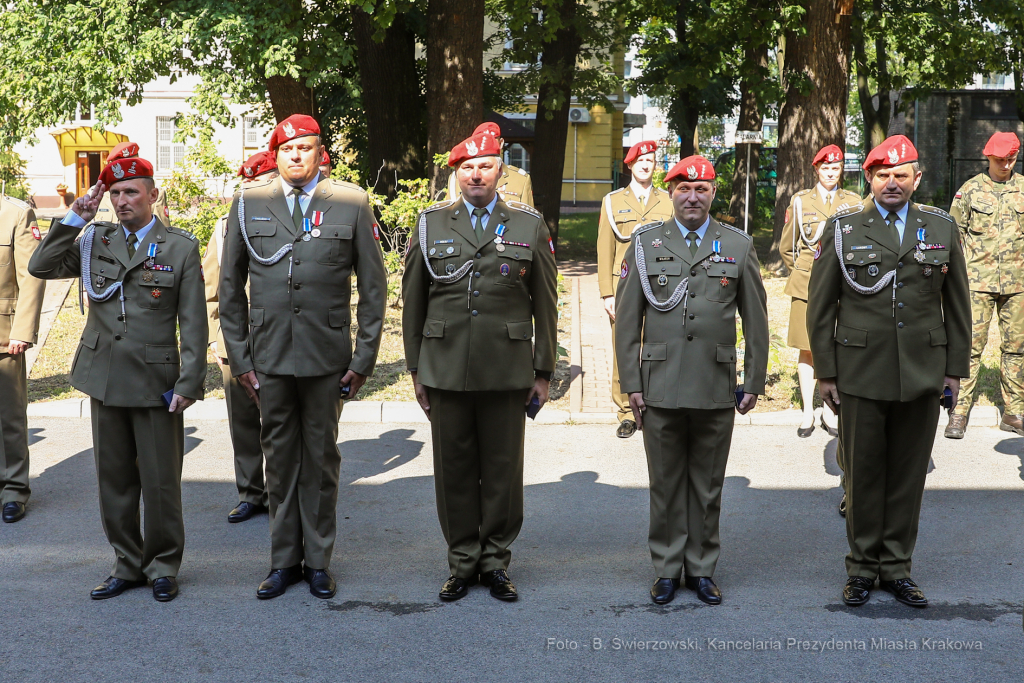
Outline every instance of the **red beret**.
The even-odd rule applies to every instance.
[[[473,132],[473,137],[479,134],[485,132],[496,137],[501,137],[500,127],[496,123],[490,122],[485,122],[476,127],[476,128]]]
[[[250,157],[239,169],[238,175],[245,178],[250,179],[256,178],[263,174],[277,169],[276,160],[275,155],[268,151],[260,151]]]
[[[628,166],[632,164],[639,156],[655,152],[657,149],[657,145],[655,141],[642,141],[632,146],[624,158],[624,163]]]
[[[107,160],[112,161],[118,158],[126,158],[137,157],[139,154],[139,147],[137,143],[129,142],[123,142],[118,144],[108,153]]]
[[[715,179],[716,175],[714,167],[709,160],[699,155],[694,155],[681,160],[670,169],[664,179],[666,183],[672,180],[687,181],[711,181]]]
[[[999,158],[1003,158],[1017,153],[1020,148],[1020,143],[1018,137],[1013,132],[997,132],[990,137],[983,151],[984,156],[991,156]]]
[[[282,144],[293,139],[306,136],[319,136],[321,131],[317,121],[310,116],[297,114],[288,117],[275,128],[270,138],[269,149],[276,152],[277,148]]]
[[[820,163],[832,163],[844,161],[844,153],[838,146],[833,144],[822,148],[816,155],[811,165],[817,165]]]
[[[448,162],[449,166],[456,167],[464,161],[475,158],[489,156],[499,156],[501,152],[497,139],[491,132],[485,131],[474,135],[456,145],[451,151]]]
[[[918,160],[918,153],[912,142],[905,135],[895,135],[888,138],[870,152],[865,159],[862,168],[868,170],[875,166],[893,167],[898,166]]]
[[[133,157],[112,160],[108,163],[99,175],[99,181],[109,188],[117,182],[139,178],[153,178],[153,167],[151,163],[141,158]]]
[[[326,148],[324,148],[322,156],[319,165],[327,165],[331,164],[329,155],[326,150]]]

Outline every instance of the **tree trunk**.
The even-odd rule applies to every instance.
[[[575,26],[577,5],[576,0],[561,0],[558,10],[561,28],[555,33],[552,41],[544,44],[541,59],[541,83],[539,88],[534,143],[534,155],[531,166],[535,205],[543,215],[552,239],[557,245],[562,186],[572,90],[576,71],[576,62],[582,40]]]
[[[766,266],[775,272],[783,267],[779,255],[779,241],[784,224],[785,212],[794,193],[813,185],[816,179],[810,162],[817,150],[831,143],[845,149],[845,124],[848,96],[851,17],[836,15],[835,0],[809,0],[808,11],[805,18],[806,35],[791,35],[787,41],[786,70],[788,74],[785,99],[780,111],[779,125],[778,174],[773,240]],[[803,81],[810,90],[805,94],[799,89]]]
[[[426,79],[428,126],[428,158],[431,196],[438,197],[445,189],[450,170],[431,163],[434,155],[449,152],[453,146],[468,137],[483,118],[483,34],[485,5],[484,0],[428,0],[427,15],[427,74]]]
[[[291,115],[300,114],[316,116],[312,89],[305,86],[302,81],[286,76],[273,76],[265,79],[265,85],[267,89],[275,119],[279,123]]]
[[[866,50],[867,36],[867,19],[859,6],[855,11],[851,34],[856,68],[858,97],[862,111],[864,134],[863,142],[865,154],[876,146],[882,143],[887,136],[893,112],[891,97],[891,80],[887,63],[887,47],[884,33],[879,29],[875,41],[875,65],[868,61]],[[878,102],[877,107],[874,103],[869,78],[875,72]],[[873,0],[873,10],[876,20],[882,11],[881,0]]]
[[[369,180],[377,192],[394,198],[397,179],[421,178],[425,170],[422,133],[424,102],[416,72],[415,35],[409,28],[404,14],[398,14],[380,42],[372,40],[376,27],[370,15],[360,8],[352,10],[356,44],[362,105],[366,115]]]
[[[729,209],[729,216],[736,222],[736,226],[742,229],[746,223],[744,219],[748,213],[746,180],[748,171],[747,158],[748,148],[752,174],[750,178],[750,207],[756,206],[757,182],[761,144],[736,144],[735,149],[735,164],[732,185],[732,194]],[[747,46],[744,57],[747,73],[741,84],[741,98],[738,122],[738,130],[747,131],[761,131],[763,126],[763,112],[759,101],[752,87],[761,69],[767,70],[768,60],[768,51],[767,44]],[[750,230],[754,229],[751,220]]]
[[[702,92],[689,88],[683,87],[678,90],[669,107],[668,120],[670,128],[676,132],[680,139],[680,160],[697,153],[697,130],[702,100]],[[675,33],[677,48],[683,54],[689,51],[688,40],[688,19],[692,8],[690,2],[681,1],[677,4]]]

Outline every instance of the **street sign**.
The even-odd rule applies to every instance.
[[[737,130],[735,133],[735,144],[761,144],[763,141],[763,136],[761,131],[741,131]]]

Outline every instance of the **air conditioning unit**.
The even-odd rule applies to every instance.
[[[590,114],[588,109],[584,107],[571,107],[569,113],[569,121],[572,123],[586,123],[590,121]]]

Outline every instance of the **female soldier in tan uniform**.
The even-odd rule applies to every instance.
[[[813,161],[818,181],[814,188],[797,192],[793,197],[786,213],[786,220],[780,243],[780,253],[790,273],[784,292],[792,297],[787,344],[799,350],[798,374],[804,415],[797,435],[805,438],[811,435],[815,429],[814,420],[813,397],[815,385],[813,363],[805,320],[808,295],[808,286],[816,248],[827,219],[830,215],[860,202],[860,197],[839,187],[842,178],[844,154],[837,145],[829,145],[818,152]],[[825,406],[821,415],[821,426],[832,436],[837,436],[837,416]]]

